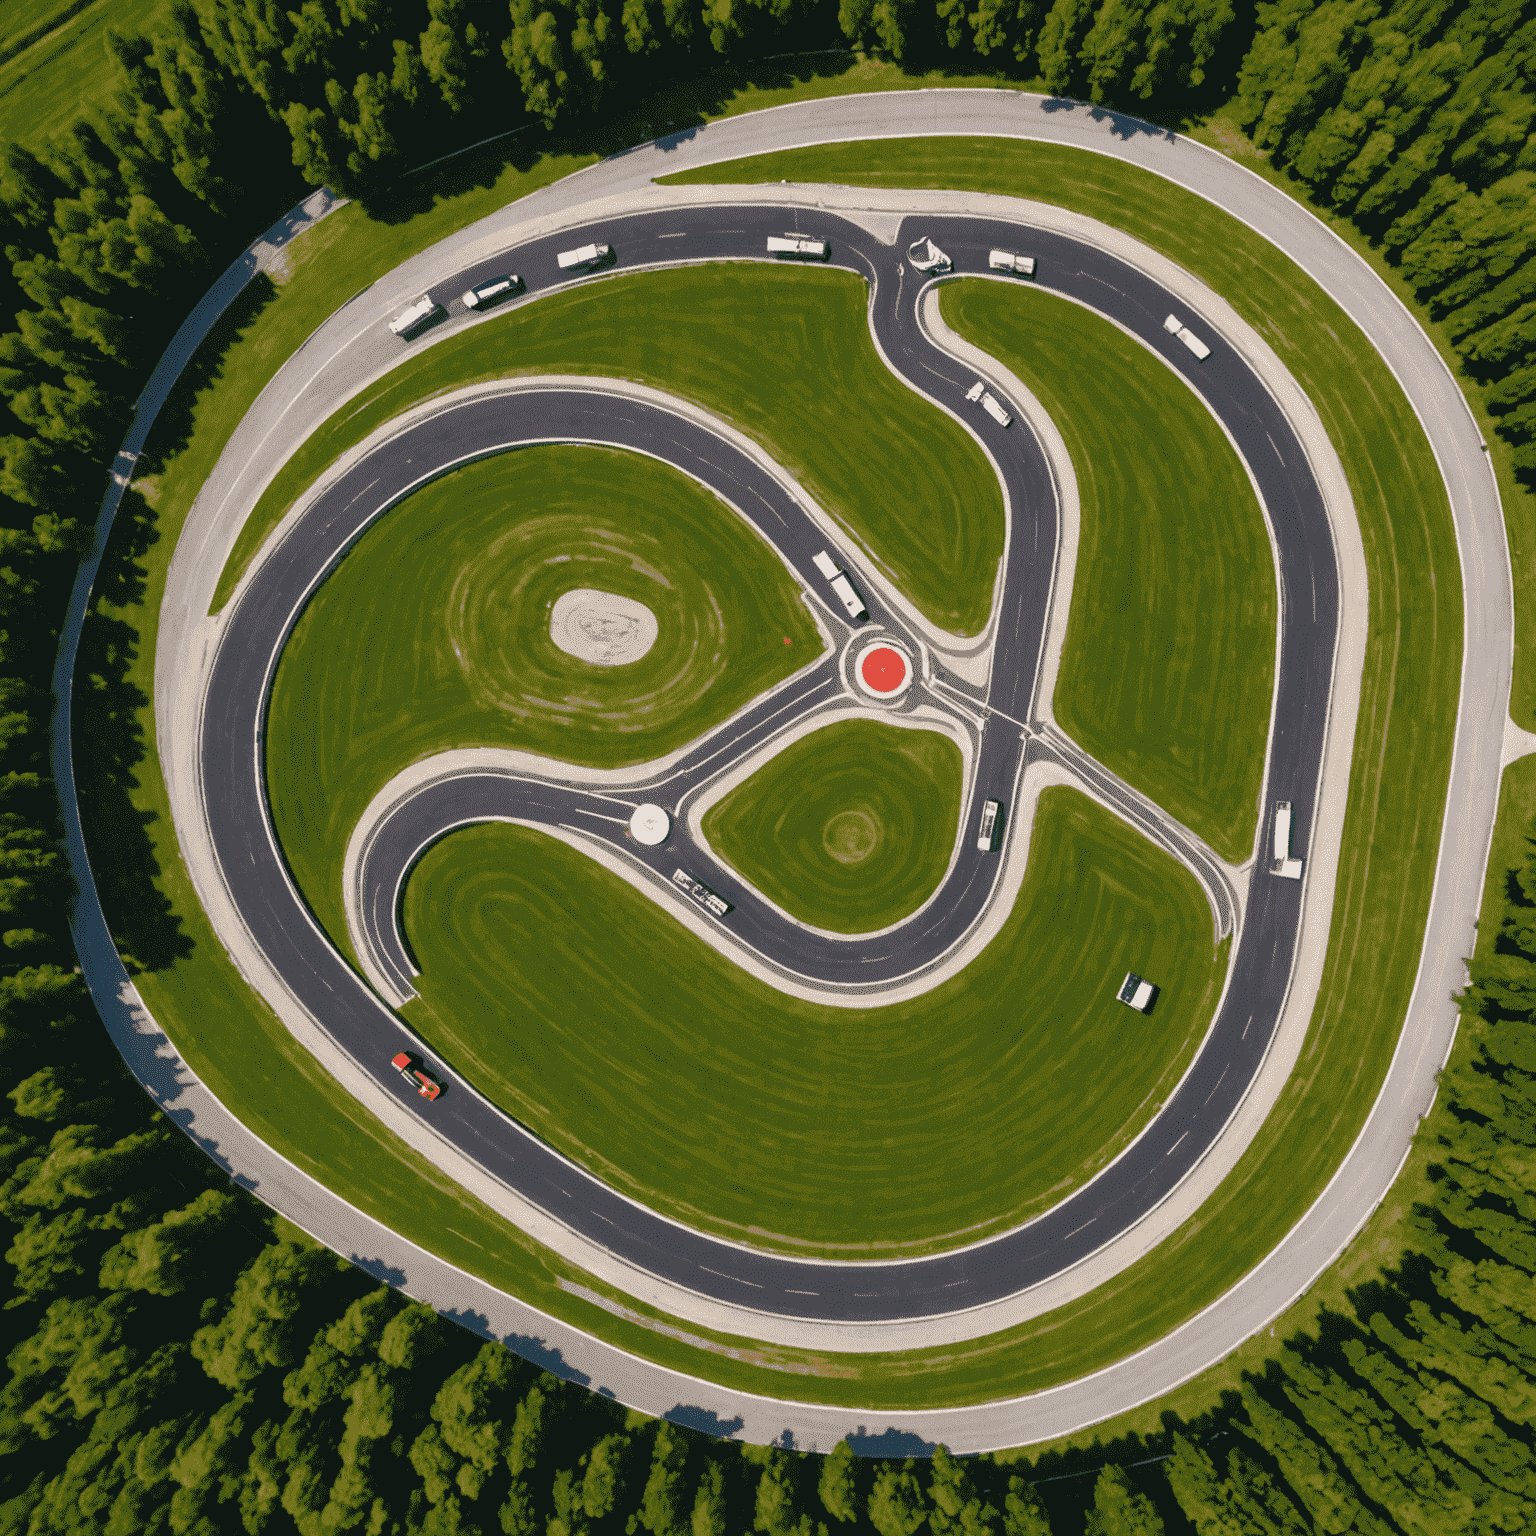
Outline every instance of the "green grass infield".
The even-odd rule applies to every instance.
[[[672,467],[642,455],[587,446],[549,445],[517,450],[472,463],[418,489],[375,523],[320,585],[284,649],[274,683],[265,739],[268,788],[277,834],[298,884],[326,930],[347,948],[341,877],[348,839],[372,797],[402,768],[439,750],[481,746],[518,748],[562,761],[606,769],[659,758],[693,740],[819,656],[824,645],[796,582],[756,531],[708,490]],[[643,602],[658,619],[657,641],[640,661],[614,667],[577,660],[556,646],[550,634],[551,609],[559,594],[584,587]]]
[[[705,836],[716,853],[785,910],[806,923],[840,933],[868,933],[899,923],[931,896],[947,868],[957,836],[963,766],[960,750],[946,735],[857,718],[833,723],[794,742],[710,808],[703,820]]]
[[[986,1236],[1038,1213],[1088,1178],[1126,1144],[1168,1096],[1207,1029],[1224,978],[1227,946],[1213,952],[1208,901],[1190,873],[1084,796],[1061,788],[1042,796],[1025,883],[999,935],[964,971],[923,996],[873,1009],[839,1009],[790,998],[743,972],[627,883],[566,845],[530,829],[498,824],[455,832],[430,849],[410,877],[404,899],[405,931],[422,968],[418,998],[401,1011],[427,1042],[496,1102],[619,1189],[683,1221],[768,1248],[857,1258],[923,1252]],[[1167,991],[1146,1018],[1115,1000],[1129,969],[1158,978]]]
[[[986,625],[1005,534],[1001,492],[989,462],[960,426],[896,379],[878,358],[867,326],[867,283],[848,272],[740,263],[619,275],[521,305],[415,354],[333,414],[292,456],[252,512],[224,570],[213,608],[226,601],[250,559],[302,491],[343,451],[413,404],[453,388],[477,381],[540,373],[619,377],[650,384],[703,406],[755,438],[841,523],[899,588],[939,627],[959,634],[976,634]],[[829,401],[837,401],[836,430],[829,430]]]
[[[949,326],[1006,365],[1036,394],[1066,441],[1081,494],[1081,534],[1067,636],[1053,702],[1056,719],[1080,744],[1205,839],[1222,857],[1239,864],[1253,853],[1273,684],[1277,607],[1272,551],[1257,496],[1237,453],[1205,407],[1156,356],[1116,326],[1073,302],[1021,285],[963,279],[940,288],[941,312]]]

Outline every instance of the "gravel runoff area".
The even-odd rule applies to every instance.
[[[1150,168],[1229,208],[1295,258],[1349,310],[1396,369],[1445,466],[1468,585],[1468,641],[1457,755],[1437,887],[1410,1028],[1423,1048],[1399,1052],[1376,1110],[1332,1189],[1272,1255],[1202,1316],[1132,1358],[1080,1382],[1011,1402],[929,1414],[850,1413],[726,1392],[640,1362],[481,1287],[473,1296],[497,1336],[514,1335],[526,1351],[642,1407],[693,1422],[727,1424],[745,1438],[765,1441],[789,1428],[803,1447],[826,1446],[853,1425],[893,1425],[906,1435],[972,1450],[1056,1436],[1161,1393],[1219,1357],[1283,1308],[1333,1256],[1379,1200],[1398,1164],[1455,1024],[1444,999],[1458,982],[1460,957],[1468,951],[1504,740],[1512,624],[1506,548],[1500,510],[1474,425],[1432,346],[1364,262],[1286,197],[1219,155],[1132,121],[1084,108],[1042,110],[1042,100],[1006,92],[934,92],[820,102],[734,119],[636,150],[528,199],[522,208],[553,221],[575,202],[627,185],[640,189],[647,174],[817,141],[917,134],[1002,133],[1086,147]],[[283,1163],[234,1122],[189,1075],[141,1007],[111,948],[84,861],[77,818],[70,816],[70,851],[83,888],[76,933],[92,987],[135,1071],[191,1132],[239,1162],[267,1197],[344,1252],[385,1255],[408,1275],[404,1288],[450,1306],[473,1283],[364,1219]],[[94,569],[83,570],[60,658],[61,697],[66,698],[76,638]],[[69,785],[67,707],[56,738],[59,782]],[[118,467],[120,488],[151,406],[148,399]],[[543,1356],[526,1338],[530,1331],[545,1342]]]

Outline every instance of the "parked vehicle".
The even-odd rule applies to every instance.
[[[1136,974],[1128,972],[1117,995],[1119,1001],[1144,1013],[1149,1013],[1158,991],[1155,985]]]

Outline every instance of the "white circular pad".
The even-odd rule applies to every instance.
[[[655,846],[664,842],[670,832],[671,820],[667,812],[659,806],[647,803],[638,806],[631,817],[629,825],[630,834],[636,842],[646,846]]]
[[[566,592],[554,601],[550,623],[551,638],[558,648],[581,661],[602,666],[618,666],[636,662],[646,655],[658,638],[659,628],[655,614],[641,602],[622,596],[584,588]]]

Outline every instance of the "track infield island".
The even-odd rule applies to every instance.
[[[1213,1239],[1223,1247],[1225,1258],[1214,1266],[1202,1263],[1190,1247],[1197,1239],[1197,1232],[1181,1233],[1177,1243],[1168,1244],[1112,1285],[1037,1326],[1007,1332],[967,1351],[965,1364],[954,1368],[942,1367],[937,1356],[925,1366],[921,1353],[891,1358],[864,1357],[854,1372],[824,1356],[811,1366],[818,1376],[817,1395],[854,1404],[876,1398],[886,1401],[933,1402],[1039,1385],[1077,1373],[1165,1329],[1191,1306],[1194,1291],[1164,1284],[1149,1286],[1151,1274],[1188,1272],[1191,1259],[1195,1262],[1194,1272],[1204,1276],[1197,1286],[1223,1283],[1219,1276],[1238,1274],[1255,1247],[1239,1238],[1220,1238],[1222,1221],[1230,1215],[1241,1218],[1241,1231],[1251,1236],[1266,1224],[1252,1219],[1256,1211],[1266,1211],[1270,1230],[1286,1218],[1287,1201],[1254,1199],[1251,1172],[1247,1188],[1234,1206],[1230,1193],[1211,1207],[1211,1221],[1203,1217],[1198,1238],[1199,1249],[1209,1249]],[[414,874],[407,895],[407,925],[414,941],[428,951],[452,958],[455,953],[448,932],[467,925],[476,941],[484,940],[494,926],[478,928],[467,910],[449,911],[453,904],[444,891],[429,900],[429,894],[441,886],[452,887],[480,880],[473,903],[466,889],[461,905],[474,905],[477,911],[500,911],[510,900],[509,887],[498,888],[491,866],[496,858],[482,858],[478,866],[469,852],[481,840],[494,852],[504,850],[506,838],[541,841],[536,835],[516,829],[488,829],[456,835],[432,849]],[[1293,1130],[1305,1123],[1309,1104],[1322,1112],[1321,1123],[1313,1112],[1311,1130],[1333,1128],[1333,1136],[1323,1135],[1320,1140],[1333,1145],[1348,1125],[1347,1101],[1351,1090],[1357,1102],[1373,1081],[1369,1042],[1354,1073],[1332,1073],[1332,1081],[1325,1084],[1324,1062],[1337,1062],[1338,1039],[1330,1045],[1329,1023],[1344,998],[1340,990],[1340,1001],[1321,1012],[1312,1054],[1319,1059],[1309,1069],[1308,1092],[1289,1096],[1280,1119]],[[773,1391],[775,1384],[772,1365],[762,1351],[749,1360],[736,1351],[731,1362],[717,1354],[693,1355],[688,1348],[661,1341],[659,1334],[638,1332],[632,1325],[615,1323],[611,1316],[605,1323],[589,1308],[579,1308],[584,1324],[624,1338],[643,1353],[691,1359],[692,1367],[721,1380],[731,1379]],[[1414,556],[1407,543],[1411,525],[1396,529],[1391,562],[1386,568],[1388,575],[1404,582],[1401,591],[1394,591],[1389,580],[1387,597],[1378,596],[1381,550],[1372,548],[1373,567],[1372,596],[1376,608],[1402,598],[1406,605],[1412,592],[1414,601],[1439,602],[1447,592],[1454,598],[1454,581],[1428,584],[1427,592],[1414,576]],[[1351,921],[1358,929],[1368,906],[1362,866],[1360,886],[1347,879],[1341,884],[1341,904],[1335,927],[1342,923],[1347,937]],[[530,870],[518,878],[531,880],[538,871],[555,868],[563,858],[588,867],[567,848],[533,852],[523,849]],[[430,1039],[426,1015],[434,997],[434,964],[426,964],[420,1001],[407,1010]],[[1379,796],[1384,773],[1403,771],[1394,758],[1385,767],[1359,773],[1352,792],[1355,797],[1373,788]],[[1032,1352],[1028,1340],[1049,1334],[1053,1341],[1050,1361],[1043,1360],[1036,1349],[1033,1361],[1026,1367],[1017,1351]],[[1429,748],[1435,740],[1433,711],[1425,711],[1416,723],[1416,737]],[[1341,973],[1336,972],[1336,984],[1360,970],[1369,952],[1352,949]],[[1093,1319],[1090,1328],[1076,1330],[1086,1349],[1067,1344],[1061,1330],[1075,1319]],[[1361,457],[1346,451],[1345,463],[1355,477],[1357,504],[1362,498]],[[573,1303],[550,1290],[541,1295],[541,1302],[557,1312],[568,1311]],[[1407,634],[1399,624],[1394,660],[1418,635],[1410,623]],[[619,907],[627,898],[643,913],[658,921],[655,910],[628,891],[620,892]],[[1425,529],[1433,527],[1433,496],[1414,504],[1423,508]],[[412,360],[412,367],[438,357],[444,349],[438,346]],[[1279,1186],[1297,1195],[1295,1158],[1287,1167],[1291,1182]],[[1356,411],[1363,416],[1378,396],[1368,389]],[[1413,832],[1419,849],[1435,840],[1417,825]],[[1379,466],[1384,489],[1391,470],[1390,449]],[[1371,954],[1369,964],[1379,973],[1392,957]],[[484,1029],[490,1013],[482,1000],[475,1026]],[[1431,640],[1454,633],[1453,623],[1431,630]],[[490,1077],[480,1078],[476,1070],[469,1073],[494,1096],[496,1092]],[[806,1396],[806,1380],[798,1374],[795,1378],[794,1396]],[[1381,932],[1401,934],[1395,918]],[[1329,1152],[1309,1154],[1319,1168]],[[1050,795],[1042,804],[1041,826],[1047,819]],[[1391,442],[1395,433],[1389,426],[1379,441]],[[1399,886],[1398,904],[1413,897]],[[1209,948],[1209,915],[1204,923],[1207,952]],[[470,1044],[470,1030],[464,1029],[460,1043]],[[536,923],[530,928],[525,920],[524,934],[539,932]],[[1351,1055],[1363,1049],[1357,1036]],[[1390,847],[1382,851],[1384,860],[1392,858]],[[1411,930],[1400,942],[1412,944]],[[1369,507],[1362,506],[1362,518],[1368,517]],[[1156,1296],[1155,1304],[1147,1306],[1148,1296]],[[1083,182],[1092,192],[1092,177]],[[458,951],[461,964],[467,951]],[[793,1236],[793,1223],[784,1223]],[[749,1218],[742,1230],[751,1230]],[[1370,870],[1374,881],[1380,871]],[[764,441],[769,434],[754,434]],[[436,916],[429,910],[436,902]],[[1405,456],[1411,466],[1412,453]],[[855,179],[842,174],[838,179]]]
[[[657,459],[595,447],[549,445],[494,455],[428,483],[380,518],[321,584],[284,648],[268,711],[266,764],[274,824],[300,889],[332,939],[348,944],[342,904],[342,865],[349,835],[371,798],[392,775],[418,758],[451,747],[502,746],[605,769],[662,756],[695,739],[820,656],[824,644],[797,586],[771,549],[706,488]],[[659,621],[658,641],[630,665],[599,666],[568,655],[551,638],[552,609],[561,593],[582,588],[606,590],[648,606]]]
[[[687,1223],[758,1246],[806,1256],[871,1258],[938,1251],[1006,1229],[1054,1204],[1118,1153],[1161,1107],[1206,1032],[1226,970],[1227,946],[1212,950],[1209,908],[1192,876],[1114,817],[1072,790],[1053,789],[1043,797],[1023,888],[999,936],[953,981],[910,1001],[860,1011],[799,1002],[748,976],[594,861],[529,828],[485,827],[456,831],[425,854],[405,890],[405,929],[423,970],[405,1016],[427,1044],[506,1109],[626,1194]],[[1166,984],[1158,1009],[1144,1017],[1114,1000],[1121,977],[1134,968]]]
[[[947,736],[861,719],[833,723],[793,743],[709,809],[702,821],[706,838],[722,859],[798,920],[838,933],[866,933],[898,923],[920,907],[938,887],[954,849],[964,788],[960,750]]]

